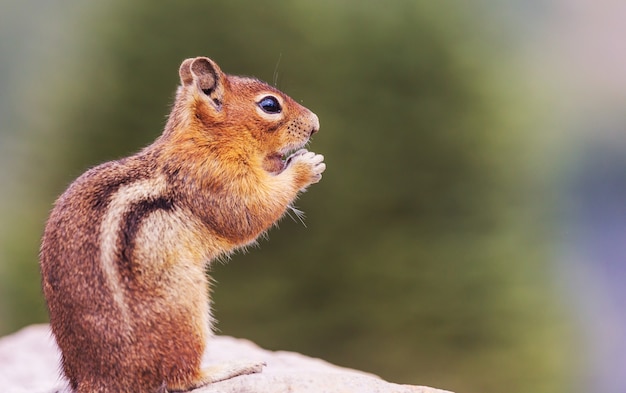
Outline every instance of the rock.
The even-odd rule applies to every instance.
[[[385,381],[374,375],[359,371],[336,366],[322,360],[307,357],[296,353],[280,351],[274,352],[262,349],[250,341],[224,336],[215,336],[210,342],[203,361],[206,366],[245,361],[256,362],[265,362],[266,366],[261,373],[240,376],[194,390],[194,393],[246,393],[250,392],[261,393],[289,392],[296,393],[388,393],[445,393],[445,391],[426,387],[394,384]],[[59,353],[53,338],[47,325],[33,325],[13,334],[0,339],[0,386],[4,392],[19,393],[23,392],[36,393],[69,392],[66,381],[60,377]]]

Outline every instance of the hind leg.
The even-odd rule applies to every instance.
[[[212,383],[230,379],[239,376],[257,373],[260,373],[266,364],[263,362],[231,362],[211,367],[203,370],[203,371],[210,379]]]
[[[168,385],[168,392],[173,393],[184,392],[192,390],[209,384],[226,380],[239,376],[257,373],[260,373],[265,365],[265,362],[231,362],[203,369],[202,374],[196,381],[187,386],[180,386]]]

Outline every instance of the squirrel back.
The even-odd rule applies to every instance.
[[[63,370],[73,390],[80,392],[151,392],[163,388],[174,391],[188,390],[218,380],[261,370],[259,366],[227,368],[219,372],[202,370],[199,364],[213,324],[209,307],[209,283],[205,271],[210,260],[249,244],[273,225],[289,209],[299,193],[320,180],[325,167],[323,156],[301,149],[319,128],[317,116],[278,90],[256,79],[224,74],[213,60],[200,57],[184,60],[179,69],[181,83],[164,132],[156,141],[133,156],[99,165],[79,176],[57,200],[46,225],[40,252],[43,291],[47,301],[52,331],[61,350]]]

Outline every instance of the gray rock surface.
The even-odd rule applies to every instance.
[[[213,384],[193,391],[197,393],[252,393],[276,393],[280,392],[305,393],[444,393],[446,391],[425,387],[394,384],[385,381],[374,375],[355,370],[339,367],[319,359],[310,358],[296,353],[280,351],[274,352],[262,349],[250,341],[224,336],[215,336],[210,342],[203,363],[208,366],[234,362],[265,362],[266,366],[261,373],[241,376]],[[66,382],[60,377],[59,366],[59,353],[47,325],[33,325],[13,334],[0,339],[0,389],[4,392],[17,393],[26,392],[33,393],[69,392]]]

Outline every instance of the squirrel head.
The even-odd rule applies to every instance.
[[[192,142],[197,148],[206,147],[213,149],[217,146],[227,147],[236,156],[231,159],[256,161],[269,173],[280,173],[285,167],[285,158],[292,152],[303,147],[308,141],[312,134],[319,130],[319,121],[316,115],[277,89],[257,79],[225,74],[215,62],[205,57],[197,57],[184,60],[179,69],[181,85],[178,89],[175,103],[166,132],[176,139],[176,143]],[[227,158],[223,155],[225,148],[219,158]]]

